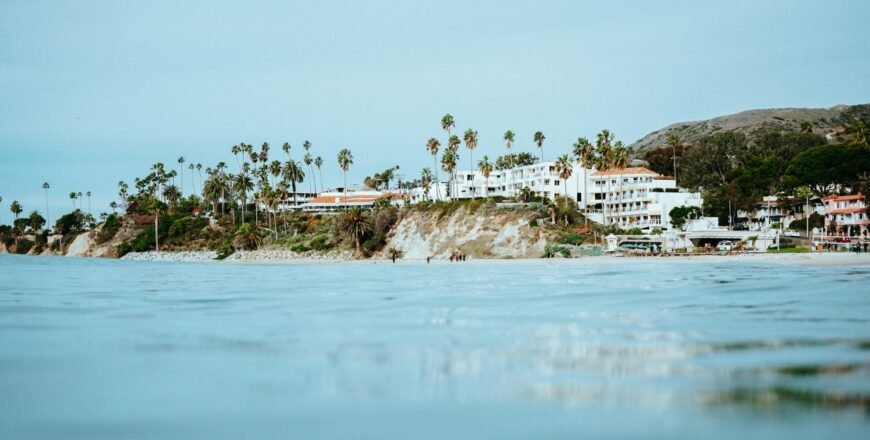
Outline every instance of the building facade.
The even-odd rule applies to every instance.
[[[870,221],[864,194],[856,194],[854,195],[834,195],[828,196],[823,199],[825,210],[825,229],[833,235],[858,236],[867,236],[870,232]]]
[[[454,199],[491,196],[516,197],[525,188],[537,195],[542,195],[551,200],[558,196],[566,196],[576,201],[581,211],[585,210],[591,220],[607,225],[615,225],[623,229],[638,228],[645,231],[671,229],[669,211],[678,206],[702,206],[701,195],[677,187],[674,179],[664,177],[646,168],[638,167],[600,171],[582,168],[579,164],[573,164],[571,176],[563,180],[557,171],[555,162],[545,162],[537,164],[518,167],[508,170],[494,170],[487,179],[480,171],[457,171],[454,182],[444,182],[448,193],[455,194]],[[425,200],[421,189],[417,188],[411,190],[411,201]]]

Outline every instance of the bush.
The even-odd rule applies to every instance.
[[[589,237],[585,235],[574,232],[568,232],[560,235],[558,241],[558,242],[562,244],[579,245],[583,244]]]
[[[97,236],[97,243],[101,244],[106,242],[112,239],[117,233],[121,226],[121,223],[118,218],[117,214],[112,214],[108,216],[103,224],[99,234]]]
[[[570,257],[571,253],[570,249],[564,246],[556,245],[550,245],[545,248],[544,258],[553,258],[556,254],[560,254],[564,257]]]

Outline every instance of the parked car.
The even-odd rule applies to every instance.
[[[784,234],[784,236],[791,237],[799,237],[801,236],[799,232],[795,231],[786,231]]]
[[[731,241],[722,241],[718,243],[717,249],[720,251],[726,252],[732,250],[734,245]]]

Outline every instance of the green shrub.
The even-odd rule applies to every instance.
[[[118,218],[116,214],[110,214],[106,219],[101,228],[100,232],[97,237],[97,243],[101,244],[106,242],[112,239],[117,233],[121,226],[121,223]]]
[[[561,254],[564,257],[570,257],[571,253],[570,249],[564,246],[556,245],[550,245],[545,248],[545,252],[544,257],[549,258],[553,257],[557,254]]]
[[[589,237],[585,235],[572,232],[568,232],[560,235],[557,242],[564,244],[576,245],[580,245],[584,243]]]

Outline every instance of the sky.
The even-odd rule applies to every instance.
[[[232,144],[270,142],[273,157],[279,157],[281,143],[290,142],[295,159],[300,160],[303,140],[312,142],[312,155],[324,157],[323,177],[327,187],[342,184],[335,154],[348,147],[355,157],[347,182],[360,182],[365,176],[398,164],[406,179],[417,177],[422,167],[433,165],[424,143],[432,136],[446,142],[438,121],[445,112],[454,115],[457,133],[473,127],[481,138],[473,159],[504,154],[503,134],[508,128],[518,135],[513,151],[533,151],[533,132],[545,132],[544,159],[567,153],[578,136],[592,137],[605,127],[627,144],[670,123],[714,117],[754,108],[819,107],[870,102],[870,3],[866,1],[538,1],[204,1],[2,1],[0,11],[0,223],[11,221],[10,202],[19,199],[26,212],[46,209],[42,183],[48,181],[51,216],[71,210],[70,191],[92,192],[93,214],[110,210],[107,203],[116,198],[118,181],[145,175],[155,161],[175,167],[179,155],[209,167],[222,160],[235,172]],[[460,167],[469,168],[467,149],[460,151]],[[193,190],[187,173],[184,191]]]

